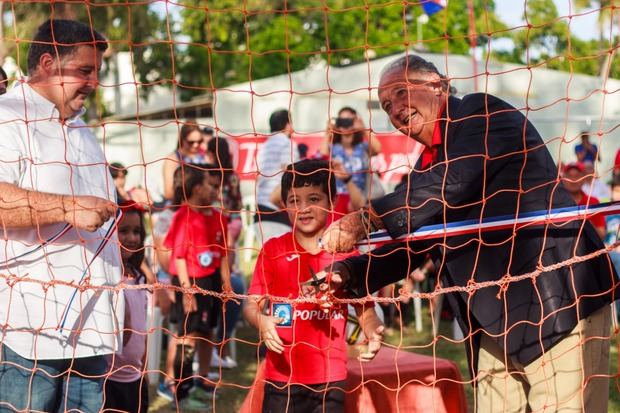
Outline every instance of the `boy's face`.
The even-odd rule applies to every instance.
[[[220,195],[221,177],[217,176],[213,176],[209,174],[205,174],[205,178],[202,185],[198,188],[199,192],[200,201],[203,206],[207,206],[213,204],[217,200]]]
[[[611,200],[614,201],[620,201],[620,185],[614,185],[611,190]]]
[[[315,235],[325,228],[329,214],[330,206],[329,196],[324,192],[320,186],[305,186],[290,189],[285,202],[289,219],[293,226],[294,232],[298,232],[304,235],[311,236]]]

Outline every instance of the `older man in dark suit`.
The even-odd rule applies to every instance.
[[[334,265],[332,280],[358,296],[363,296],[404,277],[420,265],[429,252],[439,271],[438,279],[442,287],[472,287],[490,281],[492,285],[446,295],[465,334],[477,398],[477,411],[554,411],[559,410],[603,412],[607,407],[610,324],[610,303],[614,298],[616,276],[606,253],[584,261],[564,262],[605,248],[588,221],[575,220],[564,223],[456,236],[432,241],[390,244],[363,256],[351,258]],[[322,243],[331,251],[348,251],[370,231],[384,228],[394,238],[413,232],[421,226],[506,215],[515,216],[524,212],[575,206],[561,184],[555,164],[539,134],[521,112],[500,99],[487,94],[472,94],[460,99],[450,95],[447,80],[441,76],[434,65],[417,56],[410,55],[395,61],[384,70],[379,84],[379,98],[394,127],[427,147],[406,182],[394,192],[372,202],[369,210],[348,215],[327,230]],[[557,268],[536,272],[547,265],[565,263]],[[531,276],[515,280],[523,273]]]

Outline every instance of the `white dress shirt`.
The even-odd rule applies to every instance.
[[[114,353],[118,347],[124,315],[124,302],[122,294],[96,289],[96,286],[117,286],[121,276],[121,261],[117,237],[114,230],[100,254],[95,254],[114,220],[110,220],[94,233],[73,228],[56,242],[37,249],[40,245],[62,229],[64,224],[50,225],[42,227],[5,231],[0,242],[0,327],[1,341],[21,356],[30,359],[62,359]],[[78,116],[62,122],[54,105],[36,92],[27,83],[21,83],[0,98],[0,181],[12,184],[24,189],[63,195],[91,195],[115,201],[115,190],[102,149],[89,129]],[[53,283],[58,281],[78,284],[86,279],[90,286],[82,291],[73,287]],[[41,281],[16,281],[17,276]],[[14,258],[28,252],[33,252],[16,260]]]

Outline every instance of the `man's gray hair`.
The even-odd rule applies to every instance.
[[[406,71],[406,73],[433,73],[438,75],[441,80],[442,90],[451,92],[449,94],[456,94],[456,89],[450,86],[447,77],[440,73],[434,64],[417,55],[411,54],[406,54],[406,55],[398,58],[390,63],[381,71],[380,78],[382,78],[386,73],[398,70]]]

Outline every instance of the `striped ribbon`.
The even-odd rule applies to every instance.
[[[396,241],[401,242],[425,240],[483,232],[507,229],[517,229],[532,226],[586,219],[596,215],[608,215],[620,212],[620,201],[591,205],[560,208],[549,210],[542,210],[523,213],[516,217],[508,215],[484,218],[480,220],[467,220],[441,224],[424,226],[412,233],[403,235],[396,239],[392,239],[387,232],[383,230],[370,234],[369,238],[356,243],[357,247],[381,244]]]
[[[50,238],[44,241],[36,247],[19,255],[5,260],[4,263],[5,265],[9,265],[25,257],[38,251],[43,248],[49,244],[53,243],[60,239],[63,235],[67,233],[72,226],[69,224],[65,224],[60,230],[59,232],[54,235]]]
[[[59,324],[56,330],[63,330],[66,322],[70,309],[80,287],[82,285],[88,271],[95,259],[103,250],[109,241],[122,217],[122,209],[118,207],[116,215],[110,224],[101,242],[94,253],[83,272],[75,288],[71,297],[64,310]]]

